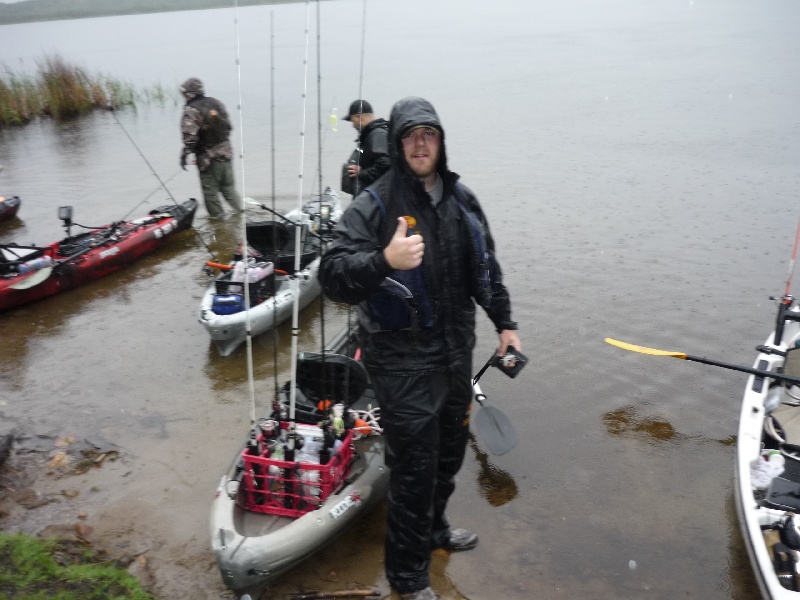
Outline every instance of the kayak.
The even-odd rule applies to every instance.
[[[304,439],[291,458],[286,443],[292,430],[287,418],[290,390],[288,383],[282,388],[279,399],[268,414],[248,431],[244,444],[219,482],[212,505],[210,523],[211,545],[224,583],[238,594],[250,593],[256,598],[275,579],[331,542],[353,524],[386,495],[389,473],[384,461],[384,440],[380,429],[377,405],[365,368],[356,358],[355,329],[344,329],[322,353],[301,352],[298,356],[295,415],[296,437]],[[328,406],[332,403],[333,416],[328,414]]]
[[[196,199],[190,199],[180,204],[166,205],[153,210],[148,215],[132,220],[123,220],[73,236],[69,235],[64,239],[45,246],[23,246],[16,244],[0,244],[0,311],[7,310],[69,290],[119,270],[160,247],[168,240],[191,226],[197,207]],[[68,230],[71,226],[71,207],[60,207],[59,212]]]
[[[800,469],[800,310],[792,297],[785,294],[780,303],[775,328],[763,345],[759,346],[753,369],[765,374],[752,373],[747,381],[741,406],[736,451],[736,473],[735,498],[741,533],[763,598],[770,600],[800,600]]]
[[[249,299],[249,323],[251,335],[256,336],[272,329],[292,316],[296,294],[301,311],[322,293],[318,278],[321,244],[332,235],[333,227],[342,213],[341,203],[337,194],[328,187],[320,199],[313,199],[305,204],[302,211],[292,210],[276,220],[247,222],[246,228],[249,262],[246,276],[244,272],[241,250],[237,250],[229,264],[206,264],[221,271],[210,284],[201,300],[197,319],[206,330],[221,356],[228,356],[246,340],[248,322],[245,301]],[[296,235],[300,235],[300,270],[295,273]],[[243,281],[247,277],[249,298],[245,298]]]
[[[11,220],[16,216],[21,204],[21,199],[17,196],[0,196],[0,222]]]

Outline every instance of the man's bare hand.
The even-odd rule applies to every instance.
[[[403,217],[399,217],[396,231],[388,246],[384,250],[384,255],[388,263],[392,268],[400,270],[409,270],[415,268],[421,264],[424,252],[424,243],[421,235],[418,234],[407,236],[407,232],[408,226],[407,222]]]

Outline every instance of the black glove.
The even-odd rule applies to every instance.
[[[181,154],[180,161],[180,165],[183,170],[186,171],[187,157],[190,152],[188,152],[184,150]]]

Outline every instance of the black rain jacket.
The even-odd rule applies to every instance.
[[[431,104],[421,98],[407,98],[395,104],[390,119],[390,129],[392,168],[369,188],[355,197],[337,225],[334,239],[322,258],[319,274],[326,295],[336,301],[357,304],[364,362],[371,369],[395,373],[442,369],[471,352],[475,344],[475,307],[477,298],[498,330],[518,328],[511,318],[511,307],[508,292],[502,282],[502,273],[494,255],[494,244],[484,215],[474,194],[458,181],[458,175],[448,170],[442,126]],[[443,199],[434,207],[422,184],[407,165],[403,153],[401,137],[410,127],[426,124],[442,132],[440,153],[437,171],[444,184]],[[417,224],[408,232],[422,234],[425,250],[419,278],[390,268],[382,252],[394,234],[398,216],[412,216]],[[386,286],[386,277],[403,282],[415,295],[410,301],[395,302],[397,286]],[[481,224],[487,259],[476,255],[473,227],[476,219]],[[375,312],[394,305],[398,318],[394,324]],[[484,267],[491,272],[491,283],[482,287],[478,281]],[[460,203],[474,216],[468,219]],[[370,190],[382,201],[377,201]]]
[[[358,144],[362,151],[360,169],[357,175],[358,183],[358,189],[362,190],[375,181],[390,168],[390,162],[388,138],[389,123],[381,118],[376,118],[363,128],[358,139]]]

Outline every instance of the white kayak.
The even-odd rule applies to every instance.
[[[320,295],[321,289],[317,276],[320,260],[318,256],[304,269],[294,276],[277,274],[274,279],[275,292],[266,299],[250,308],[249,315],[252,336],[256,336],[270,330],[291,317],[295,295],[299,294],[299,305],[300,311]],[[199,315],[199,322],[205,327],[221,356],[228,356],[241,344],[246,340],[246,324],[247,314],[243,309],[231,314],[216,314],[214,307],[215,298],[219,296],[216,288],[213,284],[204,294],[200,304]]]
[[[774,378],[752,373],[748,379],[741,408],[737,442],[735,499],[742,534],[763,598],[770,600],[800,600],[800,518],[795,515],[800,512],[800,386],[784,377],[793,377],[800,383],[800,313],[791,296],[784,296],[781,302],[775,330],[761,347],[753,368],[770,373]]]
[[[257,336],[290,319],[296,293],[302,310],[321,294],[318,278],[321,244],[332,235],[333,228],[343,212],[340,199],[329,187],[323,194],[308,201],[301,210],[295,209],[275,220],[248,222],[245,230],[251,258],[250,267],[268,267],[271,276],[251,281],[249,288],[250,302],[249,318],[251,334]],[[207,331],[221,356],[228,356],[247,339],[247,315],[241,277],[237,281],[232,272],[238,257],[234,253],[234,260],[228,265],[215,265],[226,270],[213,281],[201,299],[197,319]],[[299,233],[301,240],[300,271],[295,272],[295,237]]]

